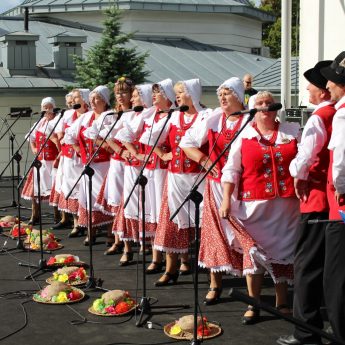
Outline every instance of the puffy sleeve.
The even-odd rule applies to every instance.
[[[159,146],[166,142],[169,132],[171,123],[174,121],[175,117],[179,115],[179,112],[174,112],[166,124],[166,117],[161,119],[157,122],[156,121],[152,127],[150,127],[146,128],[139,140],[142,143],[146,145],[153,146],[154,144],[157,140],[159,138],[157,145]],[[159,136],[162,131],[162,133],[160,137]]]
[[[65,143],[70,145],[77,144],[78,142],[78,135],[81,128],[82,123],[84,116],[88,116],[85,114],[81,116],[70,126],[70,127],[66,129],[65,133],[64,140]]]
[[[219,119],[222,113],[219,107],[213,112],[210,110],[204,111],[201,115],[201,119],[196,125],[191,127],[185,134],[182,138],[179,146],[182,148],[194,147],[199,148],[203,146],[207,142],[208,138],[208,133],[209,129],[217,130]]]
[[[300,144],[298,146],[298,152],[295,158],[291,161],[289,169],[292,177],[304,180],[308,180],[309,171],[310,167],[316,162],[318,153],[319,153],[325,144],[327,140],[327,133],[323,122],[320,117],[316,115],[312,115],[308,120],[303,130]]]

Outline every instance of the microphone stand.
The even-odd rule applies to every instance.
[[[92,177],[94,174],[94,170],[90,166],[94,158],[98,153],[104,143],[119,120],[123,112],[120,111],[117,118],[112,125],[100,144],[95,151],[89,160],[85,165],[83,170],[75,183],[65,198],[67,201],[70,196],[84,174],[88,176],[88,227],[89,249],[89,276],[88,280],[86,284],[86,288],[94,288],[102,290],[107,292],[107,290],[101,288],[103,281],[99,278],[96,282],[96,279],[94,275],[93,258],[92,228],[92,211],[93,205],[91,204],[92,200]],[[106,116],[111,114],[108,113]]]
[[[170,308],[189,308],[189,305],[160,305],[162,306],[154,305],[154,306],[150,304],[150,299],[147,295],[146,288],[146,245],[145,218],[145,187],[148,181],[146,177],[143,174],[145,167],[146,167],[161,136],[165,127],[170,119],[172,114],[175,109],[169,110],[162,128],[158,136],[145,160],[143,165],[125,202],[124,203],[124,210],[128,204],[131,197],[137,185],[139,184],[141,188],[141,212],[142,236],[143,258],[142,262],[143,282],[143,295],[140,302],[138,309],[140,310],[140,314],[139,318],[136,322],[136,326],[140,327],[150,318],[151,314],[151,309]],[[149,315],[143,321],[144,314]]]
[[[14,154],[14,145],[15,135],[11,129],[17,121],[18,121],[22,114],[22,112],[19,112],[18,115],[14,121],[13,121],[10,126],[5,118],[5,120],[1,119],[7,128],[7,129],[0,138],[0,142],[6,134],[9,133],[10,135],[9,139],[10,143],[10,150],[12,157]],[[6,167],[0,175],[0,179],[2,177],[3,173],[12,161],[11,171],[12,187],[12,203],[8,206],[4,206],[0,207],[0,210],[5,210],[8,208],[14,208],[18,205],[15,199],[15,187],[14,168],[14,164],[13,160],[9,160],[11,161],[6,165]],[[18,204],[20,201],[20,199],[18,199]]]
[[[39,226],[40,248],[40,259],[38,265],[33,265],[29,263],[19,263],[20,266],[27,267],[33,267],[38,269],[30,274],[24,277],[24,279],[29,279],[35,276],[40,275],[51,269],[47,265],[46,261],[43,256],[43,253],[52,253],[49,251],[44,251],[43,248],[42,220],[41,209],[41,201],[40,178],[40,169],[42,164],[38,158],[45,147],[47,143],[54,131],[57,125],[64,115],[65,109],[62,109],[59,117],[48,136],[46,138],[44,142],[41,146],[29,168],[21,181],[18,185],[18,189],[20,188],[28,174],[31,168],[36,167],[36,172],[38,199],[38,212]],[[32,196],[35,198],[35,195]],[[27,249],[30,250],[30,247]]]
[[[26,142],[26,138],[24,140],[10,159],[8,163],[0,174],[0,179],[7,168],[11,163],[11,161],[13,165],[13,161],[14,159],[17,163],[17,196],[18,202],[16,206],[17,206],[18,225],[18,231],[16,247],[8,249],[6,249],[6,252],[11,251],[16,249],[25,250],[25,248],[23,244],[23,240],[22,240],[20,235],[21,217],[21,210],[22,206],[20,204],[20,185],[19,187],[20,181],[20,162],[22,158],[20,151]],[[43,116],[43,114],[42,114],[38,121],[33,125],[28,134],[29,138],[31,134],[32,133],[39,123]],[[3,252],[4,250],[0,251]]]
[[[193,338],[191,342],[192,345],[197,345],[201,344],[202,340],[199,340],[197,336],[197,327],[198,305],[198,280],[199,276],[198,269],[199,241],[199,225],[200,221],[199,217],[200,213],[200,205],[203,199],[203,197],[197,189],[216,165],[224,154],[229,150],[232,144],[237,138],[239,135],[253,118],[257,111],[255,108],[250,110],[248,119],[235,135],[209,167],[201,178],[201,179],[197,181],[181,204],[171,216],[170,218],[171,222],[179,212],[186,202],[190,200],[194,203],[195,207],[195,247],[194,254],[195,258],[194,265],[194,270],[195,274],[194,281],[194,317]]]

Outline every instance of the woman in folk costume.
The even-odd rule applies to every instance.
[[[69,225],[67,214],[73,214],[73,228],[68,237],[76,237],[81,230],[77,228],[78,222],[78,218],[77,214],[79,205],[78,201],[79,185],[75,188],[70,197],[66,200],[65,198],[68,194],[81,174],[83,167],[80,157],[74,149],[72,145],[68,145],[64,143],[64,136],[67,129],[72,126],[75,121],[88,111],[89,107],[89,89],[75,89],[70,92],[72,99],[72,105],[78,109],[73,109],[67,110],[58,125],[56,131],[61,144],[61,154],[58,170],[55,181],[55,192],[54,197],[50,199],[54,206],[57,205],[62,214],[62,220],[56,225],[52,227],[55,229],[62,228]]]
[[[95,207],[105,214],[113,217],[117,216],[118,210],[122,199],[124,180],[124,167],[125,159],[129,157],[129,153],[119,141],[114,139],[115,135],[123,126],[127,114],[123,114],[119,119],[117,123],[107,138],[106,143],[112,152],[108,174],[104,177],[103,183],[96,201]],[[115,82],[114,91],[116,101],[116,105],[115,109],[117,113],[131,109],[131,98],[134,87],[133,81],[128,78],[122,77]],[[123,245],[118,236],[112,234],[112,221],[108,226],[108,235],[107,242],[111,247],[104,252],[105,255],[114,255],[122,252]],[[118,115],[114,117],[107,116],[104,122],[105,126],[102,130],[100,126],[96,129],[99,137],[103,139],[107,135],[113,124],[113,121],[117,119]],[[98,120],[97,125],[101,125]]]
[[[203,110],[200,104],[201,93],[202,91],[199,79],[192,79],[176,83],[174,88],[176,96],[176,101],[179,106],[185,105],[190,108],[185,112],[177,111],[173,112],[169,121],[163,132],[158,144],[159,146],[166,143],[170,148],[172,155],[162,198],[162,202],[154,244],[154,249],[166,252],[166,270],[164,274],[154,285],[159,286],[167,285],[172,281],[174,284],[178,278],[178,255],[183,254],[181,261],[180,271],[183,273],[189,269],[189,263],[186,258],[188,253],[189,245],[194,236],[195,212],[194,203],[186,203],[174,219],[170,221],[170,217],[181,204],[187,195],[196,179],[201,169],[200,165],[188,158],[178,145],[188,129],[197,127],[200,121],[210,113],[210,110]],[[164,121],[159,121],[153,129],[152,133],[146,131],[142,137],[141,141],[152,145],[156,140],[160,132]],[[198,190],[203,193],[204,185],[202,184]],[[156,150],[159,156],[159,151]]]
[[[199,259],[199,266],[210,268],[211,286],[203,303],[208,305],[216,303],[221,295],[222,285],[222,272],[227,272],[240,276],[242,265],[239,244],[234,235],[233,229],[228,221],[220,218],[218,212],[222,199],[221,171],[225,164],[228,154],[228,150],[207,177],[204,196],[203,219],[202,217]],[[217,93],[220,106],[197,127],[188,131],[181,141],[180,146],[189,158],[208,169],[230,141],[247,121],[248,115],[234,116],[230,114],[244,109],[244,88],[241,79],[233,77],[227,80],[218,87]],[[208,157],[199,149],[209,141],[209,150]],[[234,197],[232,202],[237,202]]]
[[[243,272],[246,276],[248,294],[259,301],[264,272],[269,272],[275,284],[276,296],[276,307],[283,312],[290,313],[287,303],[287,283],[291,284],[293,280],[293,262],[299,216],[299,202],[295,195],[293,179],[289,172],[289,165],[297,152],[297,140],[299,136],[299,125],[295,123],[279,123],[276,119],[276,111],[256,112],[255,119],[250,126],[245,129],[241,137],[235,142],[230,151],[227,163],[223,169],[223,173],[221,181],[223,185],[223,199],[219,212],[222,218],[228,218],[237,231],[236,236],[240,243],[243,250]],[[256,95],[255,108],[267,107],[274,102],[272,94],[263,90]],[[242,318],[242,324],[251,324],[259,321],[259,310],[250,305]],[[231,198],[236,186],[239,192],[234,195],[241,202],[233,203]]]
[[[126,160],[125,164],[124,177],[123,198],[116,218],[113,225],[113,232],[119,235],[120,239],[124,241],[124,251],[119,263],[120,266],[128,265],[133,259],[133,254],[131,244],[132,241],[138,242],[139,238],[139,212],[138,208],[139,202],[139,188],[136,187],[130,199],[126,208],[124,210],[124,202],[127,198],[136,180],[141,168],[141,161],[136,158],[131,154]],[[136,85],[133,91],[131,100],[133,108],[139,106],[143,106],[144,108],[148,108],[152,106],[152,84],[144,84],[142,85]],[[126,141],[128,136],[129,124],[137,118],[141,112],[130,112],[125,114],[124,125],[122,129],[115,135],[115,139],[122,143]],[[140,153],[144,153],[144,146],[136,141],[132,143]]]
[[[163,121],[167,115],[167,111],[173,104],[175,107],[175,95],[171,78],[157,83],[152,86],[152,96],[153,106],[145,110],[134,120],[128,124],[126,133],[123,133],[127,136],[123,143],[133,156],[140,161],[144,162],[151,149],[152,146],[144,145],[144,153],[133,144],[139,139],[145,130],[150,133],[155,123]],[[163,145],[160,149],[159,156],[155,153],[153,153],[143,173],[148,180],[145,190],[146,195],[145,210],[145,235],[153,240],[159,217],[163,188],[167,172],[168,162],[172,156],[167,147]],[[146,271],[148,274],[159,273],[162,269],[162,253],[154,249],[152,262]]]
[[[88,128],[92,126],[92,123],[98,119],[104,111],[108,110],[110,105],[110,92],[106,86],[101,85],[96,87],[89,95],[91,110],[80,117],[74,122],[72,126],[66,129],[64,140],[65,144],[72,145],[75,151],[80,154],[82,163],[84,166],[93,155],[97,148],[95,142],[87,137],[84,133]],[[88,246],[90,241],[95,244],[96,239],[95,232],[95,228],[109,222],[111,217],[105,215],[99,211],[94,209],[94,204],[102,184],[104,176],[108,173],[110,154],[105,148],[101,148],[98,153],[94,158],[90,166],[94,171],[92,178],[92,198],[91,202],[92,214],[92,221],[91,238],[87,237],[83,243]],[[88,198],[89,188],[89,177],[84,174],[80,181],[79,187],[78,226],[83,227],[88,227],[88,218],[89,202]]]
[[[56,134],[54,132],[50,137],[44,148],[38,158],[42,164],[39,170],[40,174],[40,193],[42,201],[48,201],[50,196],[53,181],[52,177],[54,168],[54,163],[58,156],[60,147]],[[47,137],[53,129],[57,120],[53,111],[55,107],[55,100],[51,97],[45,97],[41,103],[41,111],[45,112],[44,117],[40,119],[38,124],[27,139],[29,140],[31,149],[35,156],[41,148]],[[37,168],[32,168],[29,174],[22,191],[22,197],[27,200],[32,200],[32,212],[29,224],[35,225],[38,220],[38,209],[37,198],[38,194],[37,177]]]

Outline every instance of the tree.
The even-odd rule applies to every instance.
[[[105,11],[106,18],[103,23],[104,27],[100,41],[88,50],[85,59],[75,56],[74,59],[76,66],[76,73],[75,77],[78,87],[82,87],[92,89],[99,85],[107,85],[111,90],[116,80],[122,76],[126,76],[132,79],[134,83],[142,83],[149,74],[149,72],[144,70],[147,53],[141,54],[137,52],[135,48],[126,47],[126,45],[133,36],[133,33],[125,34],[120,32],[121,22],[121,12],[113,6]]]
[[[270,48],[271,57],[279,58],[281,54],[281,0],[261,0],[260,9],[270,13],[277,17],[276,22],[263,25],[263,44]],[[291,45],[292,55],[297,57],[298,53],[298,41],[299,23],[295,21],[298,17],[299,11],[299,0],[292,0],[292,15],[293,21],[291,30],[292,38],[291,36],[292,41]]]

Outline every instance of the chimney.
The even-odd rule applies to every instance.
[[[29,31],[29,11],[28,7],[25,7],[24,12],[24,31],[27,32]]]
[[[35,42],[39,40],[39,35],[36,35],[25,32],[12,32],[4,35],[0,37],[0,43],[1,55],[3,64],[3,68],[7,69],[11,75],[35,75],[36,71],[36,46]]]
[[[53,44],[53,61],[55,69],[59,69],[62,74],[72,74],[75,70],[75,65],[73,59],[73,55],[78,55],[76,56],[82,57],[82,48],[81,44],[87,41],[87,36],[79,36],[71,33],[65,32],[49,38],[47,42]]]

